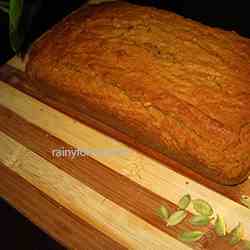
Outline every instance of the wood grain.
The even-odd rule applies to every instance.
[[[92,159],[89,157],[78,158],[72,159],[66,158],[62,160],[51,156],[51,151],[55,148],[71,148],[70,146],[61,141],[42,130],[25,121],[12,112],[0,106],[0,120],[3,125],[0,129],[16,140],[20,142],[32,151],[37,153],[64,171],[104,196],[118,204],[127,210],[133,213],[161,230],[176,238],[182,231],[198,229],[189,225],[188,220],[176,227],[166,227],[164,223],[156,217],[155,212],[158,207],[163,204],[170,208],[172,212],[177,209],[176,205],[143,188],[136,183]],[[214,249],[214,246],[224,245],[225,241],[217,238],[210,228],[197,228],[203,230],[208,230],[206,235],[201,242],[197,244],[193,244],[193,248],[198,249]],[[0,143],[0,145],[4,145],[4,143]]]
[[[6,135],[0,132],[0,144],[2,147],[0,157],[0,161],[7,167],[23,178],[42,192],[50,197],[72,213],[96,228],[99,231],[107,235],[124,246],[133,249],[144,249],[149,246],[153,249],[173,249],[173,247],[177,249],[190,249],[182,243],[176,240],[167,234],[146,222],[125,209],[106,198],[102,194],[98,193],[70,175],[66,173]]]
[[[22,177],[25,181],[62,206],[74,216],[96,228],[99,233],[108,234],[115,241],[125,246],[140,249],[144,246],[130,239],[128,234],[135,225],[130,226],[137,220],[147,224],[154,233],[149,238],[159,237],[156,244],[167,244],[167,247],[175,247],[178,243],[177,249],[184,249],[184,245],[170,237],[163,243],[158,242],[160,235],[171,235],[176,239],[181,231],[192,229],[186,221],[175,228],[167,228],[155,215],[155,209],[161,204],[167,205],[172,211],[177,208],[176,204],[181,196],[186,193],[190,193],[195,198],[207,198],[218,213],[224,214],[230,229],[240,221],[246,226],[246,236],[250,237],[250,211],[238,203],[242,194],[250,194],[250,182],[248,181],[240,185],[232,187],[222,186],[207,180],[194,173],[182,171],[183,167],[165,157],[156,155],[134,141],[130,141],[118,132],[82,114],[80,121],[85,121],[85,125],[16,90],[5,83],[0,81],[0,130],[5,133],[0,133],[0,161],[4,161],[7,167]],[[45,162],[47,167],[66,175],[67,179],[73,178],[73,184],[77,182],[80,187],[90,188],[94,195],[103,197],[103,203],[109,202],[115,206],[111,208],[125,209],[132,218],[129,223],[125,220],[119,220],[120,223],[125,223],[129,230],[120,234],[116,231],[106,230],[102,220],[93,219],[93,211],[88,213],[79,213],[78,209],[58,200],[58,196],[65,199],[62,193],[56,194],[52,187],[58,180],[49,180],[42,176],[36,176],[37,165],[41,167],[39,161]],[[52,150],[60,147],[69,148],[100,148],[104,149],[117,148],[126,154],[107,157],[97,155],[72,159],[68,158],[59,159],[51,155]],[[0,71],[0,80],[3,80],[21,90],[40,99],[39,95],[25,78],[24,74],[10,66],[4,66]],[[210,227],[204,229],[207,235],[198,243],[191,245],[195,249],[241,249],[241,244],[230,248],[225,241],[216,237]],[[30,173],[27,168],[19,169],[15,162],[23,168],[23,161],[31,165],[34,169]],[[45,102],[62,110],[64,107],[45,99]],[[36,178],[42,178],[47,184],[45,192],[43,183],[35,183]],[[14,59],[13,63],[23,71],[23,64]],[[28,156],[21,157],[20,148],[25,148],[23,152],[28,152]],[[112,135],[116,140],[104,134],[99,131]],[[131,148],[119,141],[125,142],[134,147]],[[138,227],[139,232],[144,232],[144,228]],[[146,155],[153,156],[157,161]],[[121,226],[117,221],[117,227]]]
[[[42,130],[25,121],[12,112],[0,106],[0,120],[5,125],[1,127],[1,130],[20,143],[49,161],[59,168],[72,176],[112,201],[163,231],[176,238],[177,238],[181,231],[198,229],[191,226],[188,222],[188,220],[176,227],[166,227],[164,223],[157,217],[155,212],[158,207],[163,204],[173,211],[178,210],[176,205],[144,188],[122,175],[114,171],[102,164],[89,157],[73,158],[75,159],[65,158],[63,159],[52,157],[51,153],[54,148],[71,148],[71,146],[66,144],[62,141],[48,134]],[[213,241],[211,241],[211,236],[217,244],[221,241],[212,233],[210,228],[199,228],[199,229],[208,233],[209,239],[205,237],[204,238],[201,244],[206,245],[206,249],[212,249]],[[195,246],[198,250],[200,243]]]
[[[237,202],[240,202],[241,195],[250,195],[250,179],[238,185],[232,186],[225,186],[214,182],[210,180],[183,166],[177,162],[170,159],[164,155],[152,150],[148,148],[143,145],[139,144],[134,140],[104,124],[84,114],[78,112],[73,109],[69,106],[66,106],[61,103],[53,102],[55,101],[49,98],[45,98],[33,88],[31,83],[27,80],[23,71],[25,68],[25,63],[19,59],[14,58],[10,61],[10,65],[5,65],[0,68],[0,79],[29,95],[34,97],[43,102],[70,116],[97,130],[114,138],[140,151],[162,163],[171,169],[178,173],[203,185]],[[15,68],[11,66],[9,66],[14,64]]]
[[[230,227],[235,226],[239,220],[246,224],[246,228],[250,227],[250,210],[205,187],[190,179],[178,174],[159,162],[154,160],[139,152],[85,125],[76,121],[20,92],[3,83],[0,86],[0,104],[11,110],[22,117],[22,118],[43,129],[48,133],[62,140],[73,147],[82,149],[87,148],[102,148],[119,148],[127,153],[124,155],[112,155],[108,157],[93,156],[94,159],[102,163],[108,167],[121,174],[126,176],[135,182],[170,201],[176,204],[181,195],[188,192],[195,198],[202,198],[206,197],[211,203],[217,212],[225,215]],[[237,216],[233,217],[232,216],[237,210]],[[172,192],[167,192],[164,190],[172,190]],[[8,101],[12,98],[12,102]],[[186,185],[187,181],[190,184]]]
[[[0,187],[0,195],[24,215],[43,230],[47,232],[64,246],[71,249],[94,249],[98,250],[111,249],[127,249],[121,245],[99,231],[84,221],[74,216],[66,209],[26,181],[26,180],[21,177],[0,162],[0,174],[1,178]]]

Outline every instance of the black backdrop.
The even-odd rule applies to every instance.
[[[202,0],[200,1],[194,0],[129,0],[127,1],[138,4],[155,6],[159,8],[171,10],[182,15],[199,21],[209,25],[223,28],[229,30],[233,30],[242,35],[250,38],[250,17],[249,8],[247,2],[249,2],[244,0],[232,1],[225,1]],[[85,2],[85,0],[24,0],[25,4],[23,21],[25,24],[27,32],[26,39],[26,47],[37,37],[43,32],[60,20],[60,19]],[[8,19],[6,14],[0,13],[0,63],[3,63],[8,58],[13,55],[9,46],[8,35]]]

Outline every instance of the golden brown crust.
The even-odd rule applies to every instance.
[[[57,89],[63,95],[80,99],[83,106],[75,108],[88,110],[90,114],[135,138],[140,142],[148,145],[218,182],[226,184],[234,184],[246,179],[250,169],[250,40],[239,36],[235,33],[209,27],[187,19],[170,12],[119,2],[121,3],[107,3],[85,9],[80,9],[55,26],[34,44],[27,67],[27,72],[33,82],[43,82],[43,88],[54,89],[56,99]]]

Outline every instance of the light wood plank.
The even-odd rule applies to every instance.
[[[34,186],[79,217],[110,237],[114,239],[123,245],[132,249],[191,249],[182,243],[176,240],[165,233],[152,226],[136,216],[107,199],[100,194],[94,191],[79,181],[58,168],[22,145],[1,132],[0,133],[0,162],[16,173]]]
[[[0,105],[0,123],[2,123],[0,130],[10,137],[23,145],[33,152],[39,155],[57,167],[83,183],[100,194],[154,226],[175,238],[178,238],[181,232],[189,230],[200,230],[205,233],[204,237],[198,242],[193,243],[192,247],[196,249],[209,249],[214,250],[214,245],[222,247],[226,242],[215,234],[211,227],[192,227],[189,222],[191,215],[190,212],[186,219],[181,223],[174,227],[166,227],[165,223],[157,216],[155,211],[161,205],[167,206],[171,212],[179,209],[176,205],[152,192],[133,181],[93,159],[89,157],[64,158],[62,159],[51,156],[51,151],[55,148],[73,148],[57,138],[50,135],[43,130],[24,120],[16,114]],[[230,249],[228,244],[225,245]]]
[[[127,249],[94,228],[84,221],[75,216],[71,216],[71,213],[66,209],[26,181],[14,172],[5,166],[0,161],[0,174],[1,178],[0,187],[0,196],[17,209],[21,213],[47,233],[49,233],[52,237],[58,241],[64,246],[70,249],[90,249],[101,250],[108,249],[123,250]]]
[[[108,135],[113,138],[124,143],[130,147],[134,148],[147,155],[152,158],[156,159],[176,172],[193,180],[201,184],[206,187],[215,191],[239,203],[240,203],[241,195],[250,195],[250,181],[246,181],[240,184],[233,186],[226,186],[215,182],[197,173],[162,154],[144,145],[140,144],[135,140],[118,131],[111,127],[106,125],[84,113],[84,111],[78,112],[75,108],[68,104],[66,100],[57,100],[52,96],[48,96],[48,93],[44,95],[33,83],[28,81],[25,73],[9,65],[5,65],[0,68],[0,80],[1,80],[14,87],[26,94],[33,97],[63,113],[99,131],[104,134]]]
[[[109,155],[109,157],[101,157],[100,155],[92,156],[93,158],[116,171],[124,175],[148,189],[170,201],[176,204],[181,195],[189,192],[195,198],[204,198],[209,201],[218,213],[223,214],[230,228],[234,226],[240,221],[245,225],[247,237],[250,237],[250,210],[231,200],[173,171],[157,161],[154,160],[116,140],[101,133],[69,117],[26,95],[2,82],[0,85],[0,104],[16,113],[28,121],[43,129],[49,133],[75,147],[83,149],[89,148],[93,149],[97,147],[107,149],[113,148],[118,149],[126,153],[118,155]],[[171,189],[171,192],[166,191]]]

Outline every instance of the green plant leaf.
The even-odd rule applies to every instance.
[[[250,209],[250,197],[245,195],[242,195],[240,200],[242,204],[243,204]]]
[[[9,9],[7,7],[3,6],[0,5],[0,10],[1,10],[6,13],[9,13]]]
[[[16,52],[18,52],[23,42],[24,38],[24,36],[19,24],[20,24],[20,20],[22,15],[23,5],[23,0],[10,0],[9,7],[9,33],[10,41],[12,49]]]
[[[215,222],[214,229],[217,235],[221,237],[226,235],[226,225],[224,221],[224,218],[221,216],[219,215],[218,214]]]
[[[14,30],[18,28],[19,22],[22,14],[23,6],[23,0],[10,0],[9,9],[10,26],[11,29]]]
[[[10,12],[9,11],[8,7],[9,9],[9,2],[4,1],[0,1],[0,10],[1,10],[6,13]]]
[[[203,232],[197,231],[185,231],[187,232],[183,232],[180,236],[179,238],[181,241],[188,242],[194,242],[200,239],[201,239],[201,238],[204,234]]]
[[[244,232],[243,227],[241,223],[240,223],[230,232],[230,236],[229,243],[232,245],[234,245],[238,243],[242,238],[244,234]]]
[[[194,210],[201,215],[210,217],[211,216],[213,215],[213,210],[211,206],[210,207],[209,203],[201,199],[197,199],[192,201]]]
[[[191,224],[195,226],[207,226],[209,224],[210,220],[211,219],[207,216],[201,215],[194,215],[190,220],[190,224]]]
[[[15,31],[11,31],[10,30],[9,35],[11,46],[14,52],[17,53],[19,52],[24,40],[24,34],[21,30],[17,30]]]
[[[164,220],[168,219],[168,218],[170,214],[169,210],[164,206],[163,205],[159,207],[156,212],[157,212],[157,214],[160,218]]]
[[[189,205],[191,201],[191,196],[188,194],[185,195],[180,199],[178,203],[178,207],[183,210],[185,210]]]
[[[170,216],[167,220],[167,226],[174,226],[178,224],[187,216],[187,212],[183,210],[180,210],[176,212],[171,215]]]

